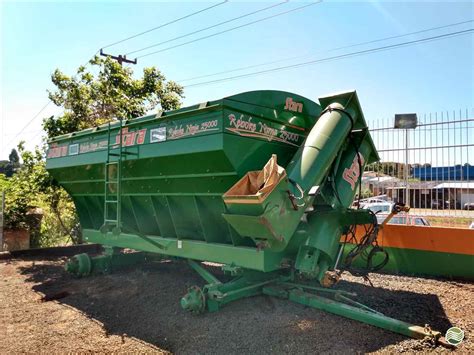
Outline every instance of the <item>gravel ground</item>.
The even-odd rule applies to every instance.
[[[346,352],[452,352],[441,347],[433,348],[426,343],[300,305],[266,296],[259,296],[230,303],[216,313],[208,313],[196,316],[185,312],[179,307],[179,299],[191,285],[203,285],[202,281],[185,263],[176,261],[149,264],[111,274],[79,279],[72,278],[63,271],[61,259],[49,260],[30,258],[0,261],[0,353],[75,352],[116,352],[121,353],[144,352],[190,354],[240,354]],[[474,353],[474,343],[471,338],[474,333],[474,283],[371,274],[370,278],[374,288],[359,278],[345,275],[338,288],[358,293],[360,301],[390,316],[419,325],[430,324],[433,328],[443,332],[453,324],[465,330],[466,339],[455,352]],[[61,294],[61,299],[43,302],[42,297]]]

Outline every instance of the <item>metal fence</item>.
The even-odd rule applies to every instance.
[[[411,214],[436,217],[457,217],[458,223],[468,223],[467,219],[471,218],[474,222],[474,109],[462,110],[418,115],[418,126],[413,129],[394,129],[394,118],[368,122],[371,134],[380,156],[381,161],[366,168],[363,179],[364,195],[379,196],[394,201],[408,203],[412,208]],[[459,221],[463,217],[464,221]]]

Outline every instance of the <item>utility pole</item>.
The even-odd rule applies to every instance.
[[[103,49],[100,49],[100,55],[103,56],[109,57],[115,60],[121,65],[123,64],[121,63],[137,64],[137,58],[136,58],[133,60],[127,59],[126,55],[122,55],[114,56],[103,52]]]

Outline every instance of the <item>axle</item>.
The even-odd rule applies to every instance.
[[[192,268],[208,282],[203,288],[193,285],[181,300],[182,309],[195,313],[200,313],[206,310],[212,312],[216,311],[225,304],[238,299],[263,294],[289,300],[300,304],[361,322],[410,337],[417,339],[427,339],[433,343],[449,347],[449,343],[442,337],[440,332],[432,330],[428,325],[421,327],[389,317],[353,299],[358,294],[350,293],[345,291],[313,286],[296,282],[294,272],[287,272],[265,273],[243,270],[240,275],[225,284],[221,282],[201,265],[192,260],[187,260]]]

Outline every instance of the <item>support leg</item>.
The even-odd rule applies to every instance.
[[[91,257],[87,254],[78,254],[72,257],[65,265],[65,270],[77,276],[81,277],[89,275],[93,273],[106,273],[115,269],[140,263],[146,261],[145,253],[138,252],[136,253],[121,253],[119,248],[108,247],[104,247],[104,252],[103,254]]]
[[[197,286],[191,287],[188,292],[181,300],[181,306],[186,310],[198,313],[206,309],[211,312],[216,311],[223,305],[238,299],[261,294],[264,286],[270,284],[281,281],[286,281],[290,279],[280,273],[265,273],[246,270],[239,276],[226,283],[220,282],[217,278],[195,261],[188,260],[192,268],[209,283],[201,289]]]
[[[328,292],[330,290],[325,290],[328,294],[333,294],[334,299],[320,296],[303,290],[305,288],[317,291],[315,287],[307,287],[303,285],[297,286],[296,284],[282,283],[279,285],[266,287],[262,290],[264,294],[285,298],[291,301],[307,306],[318,309],[384,329],[410,337],[420,339],[428,339],[434,342],[448,347],[448,343],[441,336],[440,332],[431,330],[428,326],[422,327],[414,325],[389,317],[347,297],[348,293],[342,291],[332,290]]]

